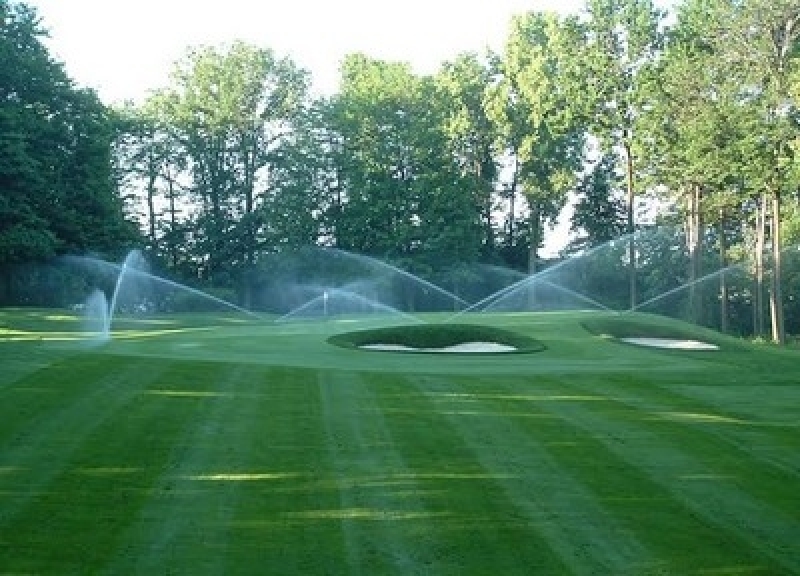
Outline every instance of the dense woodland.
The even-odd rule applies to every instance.
[[[731,261],[748,266],[753,286],[735,293],[719,287],[717,327],[744,334],[765,333],[778,342],[800,331],[800,207],[800,160],[800,3],[796,0],[682,0],[667,15],[650,0],[588,0],[582,13],[568,17],[534,11],[513,17],[502,53],[456,54],[433,75],[418,75],[406,64],[353,53],[341,62],[339,92],[321,97],[311,93],[309,72],[266,47],[240,43],[193,48],[176,64],[169,85],[154,88],[144,103],[112,108],[73,82],[46,49],[46,23],[23,2],[0,1],[0,304],[47,304],[47,297],[29,288],[38,281],[37,265],[60,255],[93,253],[117,261],[129,248],[140,247],[170,277],[225,296],[245,306],[257,305],[258,271],[268,271],[274,256],[306,246],[330,246],[379,258],[451,288],[478,262],[533,272],[550,263],[539,256],[545,232],[571,198],[577,201],[571,222],[573,237],[563,258],[627,235],[631,243],[615,263],[624,268],[625,286],[605,287],[623,293],[623,309],[641,302],[648,273],[689,282]],[[665,257],[675,246],[638,247],[633,240],[653,225],[674,226],[684,258]],[[726,307],[746,298],[757,312],[729,326]],[[641,219],[642,206],[662,206],[654,221]]]

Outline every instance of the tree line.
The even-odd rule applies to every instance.
[[[308,71],[270,49],[241,42],[193,49],[175,64],[169,84],[152,92],[143,104],[107,108],[91,92],[75,86],[44,48],[39,17],[23,3],[0,0],[3,22],[0,56],[12,65],[0,67],[0,272],[61,253],[92,251],[110,256],[138,243],[173,277],[222,292],[246,306],[253,303],[260,271],[267,271],[271,255],[318,244],[374,256],[446,285],[456,286],[474,262],[501,265],[532,273],[548,264],[539,255],[545,233],[570,198],[576,198],[568,255],[626,235],[628,248],[615,264],[626,267],[625,306],[633,308],[646,297],[647,256],[635,237],[647,225],[636,218],[643,202],[664,204],[656,221],[681,227],[689,266],[671,272],[690,283],[702,277],[711,253],[718,262],[746,262],[755,283],[744,296],[754,301],[751,331],[760,334],[768,316],[770,337],[783,342],[787,326],[800,323],[785,265],[800,237],[798,130],[800,94],[800,7],[795,0],[683,0],[668,15],[651,0],[587,0],[583,11],[571,17],[532,11],[513,17],[501,52],[457,54],[433,75],[416,74],[408,64],[352,53],[341,62],[339,89],[332,95],[314,96]],[[14,300],[9,273],[0,300]],[[735,297],[720,285],[721,307]]]

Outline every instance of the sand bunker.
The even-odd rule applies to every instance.
[[[630,337],[632,338],[621,338],[620,340],[629,343],[643,346],[672,349],[689,350],[717,350],[720,348],[714,344],[693,340],[671,339],[663,338]]]
[[[360,348],[369,350],[392,351],[420,352],[443,353],[503,353],[517,351],[515,347],[503,344],[492,342],[467,342],[440,348],[419,348],[395,344],[385,344],[377,343],[364,345]]]

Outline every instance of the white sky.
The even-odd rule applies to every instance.
[[[464,51],[482,52],[488,47],[501,50],[511,15],[531,10],[579,11],[583,0],[405,0],[398,2],[375,0],[127,0],[25,0],[36,8],[51,36],[49,46],[54,56],[65,63],[69,74],[80,85],[95,88],[106,103],[142,100],[149,91],[166,85],[172,64],[184,55],[188,47],[204,44],[217,45],[239,39],[270,48],[279,56],[289,56],[299,65],[311,71],[317,90],[328,93],[337,88],[339,62],[347,54],[360,51],[377,58],[408,61],[418,73],[434,72],[442,62]]]

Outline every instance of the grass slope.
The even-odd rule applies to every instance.
[[[474,324],[427,323],[367,329],[336,334],[328,339],[329,343],[346,348],[358,348],[373,344],[390,344],[406,346],[414,351],[420,349],[438,349],[466,343],[479,342],[487,342],[510,346],[517,353],[537,352],[543,350],[543,345],[536,340],[521,333],[493,326]]]
[[[90,349],[60,337],[63,321],[41,322],[8,310],[0,318],[9,337],[0,337],[0,574],[616,574],[764,574],[800,574],[800,423],[800,357],[797,352],[754,346],[715,335],[716,352],[664,351],[620,344],[608,337],[610,317],[567,314],[477,316],[469,321],[520,332],[546,345],[535,355],[434,357],[341,349],[326,343],[328,337],[363,327],[361,322],[327,322],[284,325],[245,323],[215,327],[174,319],[147,332],[133,326],[104,347]],[[652,336],[674,324],[643,316],[625,319]],[[681,336],[707,340],[710,334],[681,325]],[[583,327],[587,322],[601,328],[595,336]]]

